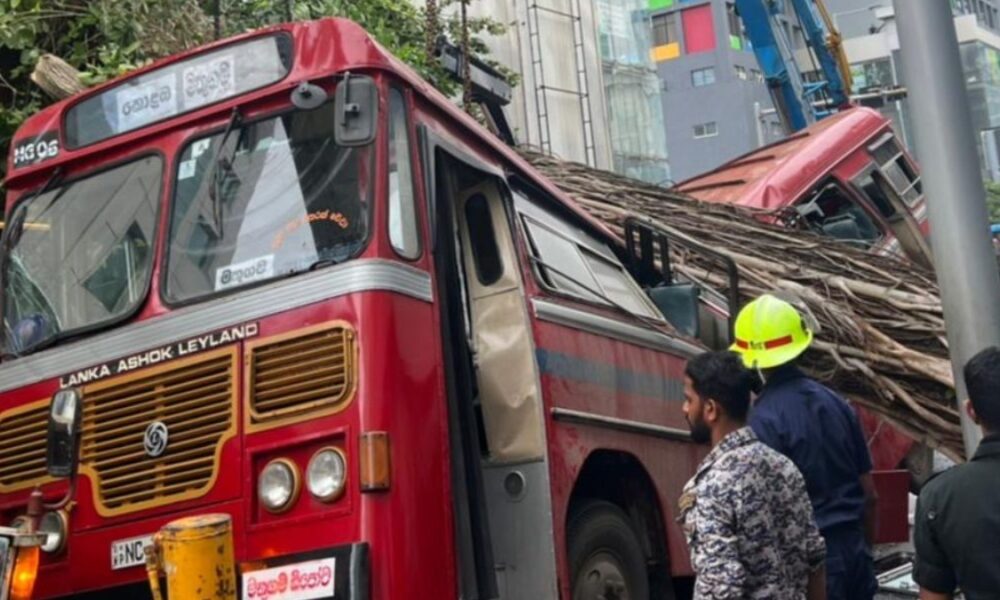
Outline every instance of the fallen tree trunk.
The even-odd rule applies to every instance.
[[[745,302],[762,293],[778,291],[793,294],[817,326],[816,342],[803,358],[803,365],[813,376],[881,415],[919,441],[939,449],[955,460],[963,460],[963,446],[938,288],[932,271],[889,257],[878,256],[846,244],[806,232],[790,230],[764,223],[752,211],[729,205],[704,203],[660,187],[525,151],[524,157],[593,215],[621,236],[626,218],[633,215],[651,219],[671,233],[707,245],[731,258],[739,268],[741,301]],[[728,291],[728,277],[703,257],[674,245],[670,254],[675,272],[724,294]]]
[[[29,78],[51,97],[57,100],[67,98],[83,90],[85,86],[81,83],[79,71],[60,58],[51,54],[43,54],[38,60],[32,73]]]

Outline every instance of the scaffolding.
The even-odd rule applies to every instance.
[[[586,163],[590,166],[597,166],[595,134],[590,96],[589,77],[587,70],[586,49],[581,0],[567,0],[568,5],[567,10],[561,10],[540,4],[540,0],[532,0],[528,6],[528,20],[529,46],[536,103],[540,146],[542,151],[552,155],[552,136],[550,124],[549,93],[578,97],[579,102]],[[560,19],[567,19],[571,26],[574,51],[573,57],[576,74],[576,90],[547,84],[539,12],[546,13]]]

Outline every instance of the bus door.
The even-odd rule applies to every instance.
[[[453,345],[466,347],[467,361],[453,352],[453,359],[468,366],[469,381],[455,391],[456,412],[467,416],[460,424],[464,447],[465,490],[455,489],[469,501],[468,525],[478,564],[478,588],[482,594],[489,586],[482,578],[493,577],[499,599],[557,598],[555,546],[541,394],[531,325],[510,225],[507,186],[499,176],[469,165],[439,148],[433,153],[437,178],[435,193],[439,243],[452,248],[437,247],[438,254],[454,256],[453,272],[448,277],[453,300],[449,315],[453,327],[464,337]],[[486,561],[493,573],[485,573]]]

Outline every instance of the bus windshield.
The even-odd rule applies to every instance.
[[[46,190],[19,203],[9,219],[3,268],[3,349],[5,354],[22,355],[67,334],[109,323],[125,317],[137,310],[146,294],[152,269],[154,231],[156,227],[163,166],[159,156],[148,156]]]
[[[332,137],[335,114],[332,102],[310,111],[296,111],[241,126],[190,142],[179,156],[170,227],[165,284],[166,300],[179,303],[224,293],[234,289],[351,258],[362,250],[368,237],[373,153],[370,147],[352,148],[338,146]]]

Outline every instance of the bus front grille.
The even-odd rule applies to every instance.
[[[247,343],[248,396],[249,404],[247,428],[251,431],[273,427],[337,412],[345,407],[351,399],[356,382],[355,337],[353,329],[347,323],[336,321]]]
[[[81,454],[81,472],[93,480],[96,510],[104,516],[122,514],[200,497],[208,493],[218,474],[221,450],[225,442],[235,435],[237,352],[234,346],[95,383],[84,388],[84,413]]]
[[[51,481],[46,472],[46,432],[50,399],[46,398],[26,405],[9,410],[0,415],[0,493],[7,493]]]

